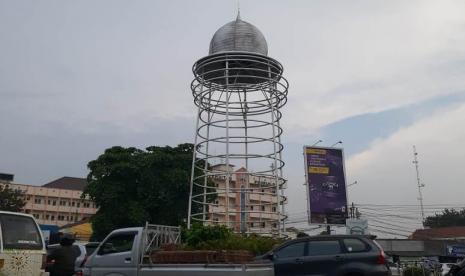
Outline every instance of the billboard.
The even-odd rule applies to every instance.
[[[309,222],[316,224],[324,224],[345,225],[347,216],[347,200],[343,150],[338,148],[329,148],[309,146],[305,146],[304,151],[306,174]]]
[[[455,245],[449,246],[448,244],[447,248],[447,252],[449,256],[460,257],[465,257],[465,246],[461,245]]]

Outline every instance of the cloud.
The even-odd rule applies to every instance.
[[[284,118],[285,122],[293,131],[298,129],[313,130],[344,118],[371,112],[378,112],[399,107],[461,90],[465,86],[463,61],[465,56],[465,19],[461,14],[465,3],[458,1],[448,1],[439,3],[432,1],[394,2],[370,3],[362,1],[354,5],[354,2],[314,5],[314,12],[304,9],[293,16],[292,31],[284,34],[288,46],[299,48],[291,51],[281,47],[275,57],[283,60],[290,83],[289,103]],[[305,19],[300,17],[300,13],[310,13]]]
[[[346,152],[359,153],[348,159],[348,180],[360,183],[351,187],[350,198],[357,202],[390,202],[415,204],[417,195],[411,149],[414,143],[420,152],[420,167],[425,184],[425,203],[459,201],[462,189],[460,162],[463,158],[463,105],[436,110],[430,117],[409,117],[408,123],[392,123],[400,117],[391,114],[369,121],[378,128],[363,127],[363,118],[386,111],[407,109],[416,103],[432,100],[463,91],[465,84],[465,1],[280,1],[258,0],[241,2],[242,18],[257,26],[264,34],[269,44],[270,56],[283,63],[285,76],[290,81],[289,100],[283,111],[285,173],[289,179],[289,212],[306,212],[302,144],[311,144],[324,136],[327,144],[343,139]],[[211,37],[218,28],[235,17],[235,2],[204,0],[200,1],[139,1],[135,3],[120,1],[83,2],[29,1],[0,1],[0,124],[4,130],[0,134],[1,171],[15,173],[19,182],[39,184],[63,175],[84,176],[86,163],[100,154],[105,148],[115,145],[149,146],[192,141],[195,109],[189,87],[192,78],[191,65],[206,54]],[[389,131],[374,132],[390,119]],[[340,122],[340,131],[328,131],[336,122]],[[348,138],[336,137],[349,132],[358,132]],[[360,141],[358,135],[371,138]],[[359,116],[360,120],[347,121]]]
[[[107,148],[117,145],[128,147],[132,146],[142,148],[154,145],[176,145],[180,143],[191,142],[185,137],[191,137],[193,129],[192,124],[193,120],[181,120],[177,118],[170,120],[155,120],[142,130],[135,131],[130,128],[122,129],[120,125],[102,123],[96,128],[85,132],[67,125],[54,123],[38,124],[28,121],[28,117],[16,117],[14,121],[6,121],[2,122],[3,129],[15,135],[0,135],[0,152],[2,157],[0,161],[0,172],[15,173],[15,181],[19,183],[41,185],[57,178],[64,176],[84,177],[88,174],[87,166],[88,162],[97,158]]]
[[[351,157],[347,163],[347,170],[348,178],[357,180],[359,184],[352,187],[351,194],[351,200],[364,203],[417,204],[418,191],[416,181],[415,168],[412,163],[413,157],[412,145],[416,146],[418,152],[420,175],[422,182],[426,185],[424,189],[424,204],[463,204],[465,173],[463,169],[463,161],[465,157],[464,145],[465,137],[465,103],[453,105],[398,131],[387,138],[375,141],[364,151]]]
[[[12,3],[4,4],[0,12],[0,32],[2,36],[0,47],[0,93],[5,105],[13,110],[21,109],[36,121],[61,122],[79,128],[95,128],[102,123],[120,122],[121,127],[136,127],[140,129],[154,118],[190,117],[194,112],[189,86],[192,79],[191,67],[195,60],[206,54],[211,36],[221,25],[234,18],[235,4],[204,0],[201,11],[191,12],[197,5],[183,1],[163,2],[143,2],[133,5],[117,1],[109,5],[105,2],[94,3],[91,9],[88,3]],[[446,1],[378,2],[374,4],[369,1],[337,3],[323,1],[307,2],[256,1],[243,3],[243,18],[259,27],[265,35],[269,44],[270,55],[283,63],[286,77],[290,80],[289,103],[284,109],[283,125],[292,133],[314,131],[330,123],[361,114],[395,108],[437,96],[455,92],[465,85],[465,80],[461,77],[465,72],[465,19],[462,15],[465,5],[463,1]],[[272,20],[273,16],[279,16],[281,20]],[[136,126],[132,118],[138,118]]]
[[[463,202],[463,195],[465,191],[465,173],[463,169],[465,132],[465,102],[450,103],[444,107],[435,110],[427,116],[423,116],[418,120],[411,122],[384,138],[375,139],[370,145],[360,152],[350,156],[346,161],[346,168],[347,184],[357,180],[358,184],[348,188],[349,205],[352,201],[359,206],[363,216],[369,219],[370,231],[383,237],[392,237],[402,238],[408,235],[421,226],[421,219],[418,199],[418,192],[415,168],[413,162],[413,145],[417,147],[421,181],[425,184],[423,194],[426,216],[431,215],[446,207],[465,206]],[[286,168],[291,184],[288,189],[290,221],[295,223],[293,225],[304,229],[308,228],[305,222],[305,187],[300,185],[303,181],[303,170],[298,169],[299,162],[295,160],[290,160],[291,167]],[[297,156],[298,152],[294,152],[298,146],[294,144],[292,149],[287,148],[287,152],[293,152],[289,159]],[[384,121],[378,120],[381,128]],[[339,233],[344,230],[338,229]]]

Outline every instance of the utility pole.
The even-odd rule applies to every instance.
[[[350,208],[349,207],[350,213],[349,217],[351,218],[355,218],[355,211],[356,209],[354,204],[352,201],[352,204]]]
[[[414,159],[413,163],[415,164],[416,173],[418,190],[419,195],[418,199],[420,203],[421,212],[422,224],[424,228],[424,225],[425,219],[423,202],[422,189],[422,188],[426,186],[422,183],[421,183],[418,164],[419,162],[417,157],[418,153],[417,153],[415,145],[413,145],[413,149]]]

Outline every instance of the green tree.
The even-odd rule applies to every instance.
[[[465,226],[465,209],[459,210],[451,209],[447,209],[447,208],[439,214],[435,214],[434,216],[428,216],[425,220],[425,226],[427,226],[433,228],[453,226]]]
[[[192,159],[194,146],[190,144],[181,144],[175,147],[164,147],[152,146],[143,150],[132,147],[127,148],[116,146],[108,149],[94,161],[89,162],[88,167],[90,171],[87,178],[88,184],[82,196],[88,196],[94,201],[99,209],[92,219],[94,238],[99,240],[105,237],[112,230],[123,227],[141,226],[147,221],[157,224],[172,225],[182,225],[187,216]],[[203,167],[202,162],[198,161],[198,166]],[[194,209],[200,206],[193,206]],[[196,175],[201,173],[196,171]]]
[[[0,210],[4,211],[19,212],[20,212],[25,205],[26,203],[24,200],[24,194],[25,193],[20,190],[16,189],[12,189],[6,184],[4,185],[0,185]]]

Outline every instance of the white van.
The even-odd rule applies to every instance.
[[[0,275],[35,276],[40,276],[49,275],[45,272],[46,250],[42,234],[37,223],[34,218],[30,215],[19,213],[0,211]]]

